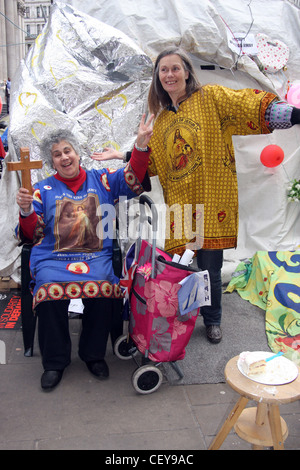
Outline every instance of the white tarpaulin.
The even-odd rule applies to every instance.
[[[219,83],[233,88],[254,87],[275,92],[284,100],[289,85],[300,80],[300,9],[291,2],[280,0],[222,0],[218,1],[174,0],[147,1],[120,0],[84,2],[77,0],[71,0],[53,7],[50,19],[12,81],[12,104],[8,161],[17,160],[19,146],[30,146],[32,159],[39,159],[38,143],[49,127],[68,126],[76,132],[83,146],[83,163],[90,167],[88,156],[94,149],[103,147],[107,142],[124,150],[129,149],[133,141],[137,125],[146,103],[148,89],[151,79],[151,62],[167,45],[180,45],[190,53],[202,83]],[[272,135],[251,137],[234,137],[239,190],[240,222],[238,249],[225,251],[225,258],[234,261],[252,256],[258,250],[291,250],[300,243],[299,205],[287,202],[287,181],[300,177],[299,163],[300,149],[300,125],[289,130],[275,131]],[[1,232],[3,242],[0,258],[0,275],[11,275],[18,279],[19,256],[20,250],[13,235],[18,216],[15,194],[19,184],[17,177],[4,169],[1,185]],[[286,70],[262,72],[256,60],[251,57],[256,46],[250,42],[259,35],[266,35],[270,42],[282,41],[288,50]],[[269,144],[279,144],[286,154],[283,163],[275,168],[269,169],[261,165],[260,151]],[[33,180],[44,176],[50,169],[44,168],[43,172],[33,174]],[[245,36],[243,51],[233,45]]]

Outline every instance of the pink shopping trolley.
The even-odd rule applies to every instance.
[[[185,313],[179,308],[178,293],[182,287],[180,282],[198,271],[186,266],[173,262],[170,255],[156,247],[157,219],[157,214],[154,203],[148,196],[142,195],[140,199],[140,222],[150,218],[145,216],[144,205],[147,204],[151,209],[152,244],[140,238],[130,247],[125,258],[123,268],[123,277],[120,283],[127,292],[128,322],[128,334],[118,338],[115,344],[115,354],[122,359],[134,359],[139,367],[133,372],[132,381],[133,387],[138,393],[147,394],[156,391],[163,381],[163,374],[159,366],[165,362],[169,362],[180,378],[184,377],[176,361],[185,358],[185,350],[194,329],[197,317],[199,313],[199,307]],[[142,366],[135,359],[139,352],[142,356]]]

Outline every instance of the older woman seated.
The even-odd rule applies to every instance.
[[[68,320],[68,307],[70,299],[81,298],[84,305],[82,328],[79,344],[79,356],[86,364],[89,370],[98,378],[107,378],[110,374],[104,358],[112,320],[113,302],[121,297],[118,278],[114,274],[112,261],[113,243],[111,232],[106,230],[109,215],[119,196],[134,197],[144,191],[143,180],[150,186],[147,171],[150,151],[148,143],[152,134],[152,115],[146,122],[144,114],[140,124],[135,146],[130,160],[124,168],[112,171],[106,169],[86,171],[81,167],[78,144],[73,134],[68,131],[56,131],[40,145],[44,155],[50,158],[57,173],[35,184],[33,196],[24,188],[20,188],[17,194],[17,202],[20,208],[18,234],[20,239],[34,242],[30,259],[30,267],[32,280],[33,308],[38,316],[38,337],[44,371],[41,380],[42,390],[51,390],[60,382],[64,370],[71,362],[71,343]]]

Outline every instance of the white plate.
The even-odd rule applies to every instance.
[[[249,375],[244,371],[243,366],[243,360],[240,356],[237,363],[238,368],[243,375],[248,378],[256,382],[268,385],[280,385],[289,383],[293,381],[297,378],[298,374],[298,369],[296,365],[291,361],[283,356],[278,357],[273,359],[267,363],[266,371],[260,374],[254,375]],[[264,359],[274,355],[274,353],[266,352],[263,351],[254,353],[259,354],[259,359]]]

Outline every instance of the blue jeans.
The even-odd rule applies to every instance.
[[[200,311],[206,327],[212,325],[221,325],[222,307],[222,286],[221,271],[223,264],[223,250],[206,250],[204,249],[197,252],[197,260],[198,268],[202,270],[206,270],[209,272],[211,288],[211,306],[207,306],[201,307]]]

